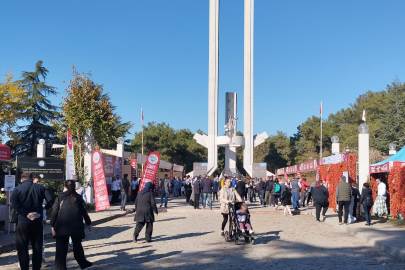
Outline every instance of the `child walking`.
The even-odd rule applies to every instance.
[[[249,231],[249,234],[254,234],[254,232],[252,229],[251,225],[247,220],[248,213],[247,212],[248,208],[246,204],[244,203],[243,202],[240,209],[236,211],[237,216],[240,229],[241,229],[242,233],[245,233],[245,229]]]
[[[291,200],[292,194],[288,187],[285,187],[281,199],[282,204],[284,207],[283,215],[286,215],[286,209],[291,217],[293,214],[291,212],[289,205],[293,204],[292,203]]]

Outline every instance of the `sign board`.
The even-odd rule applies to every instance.
[[[199,175],[204,176],[202,175],[207,174],[207,168],[208,164],[206,163],[200,163],[194,162],[193,165],[193,176],[197,176]]]
[[[4,189],[6,192],[9,191],[13,191],[15,187],[15,175],[5,175],[4,188]]]
[[[98,150],[95,150],[92,154],[93,180],[94,178],[94,190],[96,207],[96,211],[104,210],[110,208],[109,198],[107,189],[106,180],[104,172],[101,154]]]
[[[344,162],[346,161],[346,154],[339,154],[335,155],[329,156],[318,160],[318,164],[320,165],[324,165],[333,164]]]
[[[346,178],[346,182],[349,183],[349,175],[348,171],[344,171],[343,174],[343,176],[347,177]]]
[[[286,168],[285,169],[285,173],[288,174],[292,174],[296,173],[298,169],[297,168],[298,166],[296,165],[292,165],[294,166],[290,166]]]
[[[114,155],[101,154],[102,158],[102,162],[104,167],[104,171],[107,185],[112,183],[112,177],[119,175],[121,180],[122,178],[122,171],[121,173],[122,167],[122,159],[121,157],[113,156]]]
[[[255,177],[260,178],[266,178],[267,170],[267,163],[253,163],[252,166],[252,177],[255,178]]]
[[[284,174],[284,168],[281,168],[277,169],[277,173],[276,171],[277,175],[281,175]]]
[[[300,171],[301,172],[306,172],[313,171],[317,170],[317,160],[313,160],[311,161],[299,164],[298,167],[298,168]]]
[[[21,177],[21,173],[26,172],[35,175],[39,175],[42,180],[65,180],[65,159],[43,158],[33,158],[17,157],[17,175]]]

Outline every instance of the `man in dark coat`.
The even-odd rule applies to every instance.
[[[51,193],[41,185],[33,183],[30,173],[22,172],[21,179],[22,184],[16,187],[12,193],[11,200],[11,205],[18,214],[18,221],[15,233],[15,243],[18,254],[19,262],[21,269],[29,269],[29,257],[28,246],[30,241],[33,250],[32,261],[33,269],[40,269],[42,261],[43,229],[42,215],[43,211],[43,201],[46,201],[45,209],[47,210],[52,206],[54,199]]]
[[[246,196],[246,185],[244,181],[242,180],[240,176],[236,176],[236,180],[237,180],[235,185],[235,189],[238,194],[239,194],[242,199],[244,199]]]
[[[197,179],[194,183],[193,185],[194,197],[194,209],[200,209],[199,205],[199,201],[201,189],[201,182],[200,184],[201,177],[197,177]]]
[[[152,242],[153,222],[155,221],[154,214],[158,215],[158,211],[155,200],[153,192],[151,192],[153,186],[151,182],[146,183],[144,188],[136,198],[135,205],[135,214],[134,221],[136,221],[136,226],[134,232],[133,238],[133,242],[136,243],[140,232],[146,223],[146,227],[145,236],[146,242]]]
[[[128,174],[124,174],[124,178],[122,179],[120,183],[121,193],[121,198],[122,196],[121,202],[120,211],[125,211],[125,207],[128,196],[130,185],[130,184],[127,178],[128,176]]]
[[[316,218],[317,222],[320,222],[320,213],[322,208],[323,208],[322,215],[322,221],[324,221],[326,212],[328,210],[329,204],[328,200],[329,196],[328,189],[323,186],[323,182],[324,181],[321,180],[317,181],[315,187],[313,187],[311,191],[314,205],[315,205],[316,211]]]
[[[273,177],[268,176],[268,179],[265,184],[265,195],[264,204],[268,206],[270,205],[271,199],[271,193],[273,188],[274,180],[273,182]]]
[[[213,182],[205,173],[204,177],[201,182],[201,186],[203,194],[203,207],[205,210],[207,202],[208,200],[208,205],[211,210],[212,210],[212,198],[213,186]]]

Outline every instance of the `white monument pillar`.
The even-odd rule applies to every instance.
[[[93,180],[93,170],[92,165],[91,156],[94,150],[94,142],[92,134],[92,130],[90,128],[85,131],[87,132],[86,133],[84,139],[84,148],[85,152],[84,159],[84,179],[86,190],[86,195],[88,203],[94,203],[94,197],[93,199],[94,192],[94,188],[92,178]]]
[[[208,165],[207,169],[210,176],[216,169],[218,161],[218,152],[216,139],[218,135],[218,89],[219,47],[219,0],[210,0],[209,5],[209,73],[208,115],[208,142],[207,146],[208,150]]]
[[[245,0],[244,3],[244,136],[245,140],[244,149],[244,160],[243,165],[248,174],[252,176],[253,150],[254,146],[253,129],[253,46],[254,4],[254,0]]]
[[[364,123],[359,126],[359,130],[360,134],[358,136],[358,144],[359,166],[359,182],[358,184],[360,188],[364,185],[363,184],[367,182],[369,174],[369,137],[368,130],[369,130],[368,126]]]
[[[39,144],[37,144],[37,157],[40,158],[45,158],[46,154],[46,148],[45,141],[44,139],[40,139],[39,142]]]

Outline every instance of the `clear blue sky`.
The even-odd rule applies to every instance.
[[[207,130],[208,90],[208,0],[88,1],[31,1],[1,1],[0,6],[0,74],[6,74],[9,67],[18,78],[22,71],[33,71],[36,61],[42,60],[49,73],[47,83],[58,88],[60,99],[52,98],[55,103],[59,104],[67,86],[61,82],[71,79],[71,66],[75,65],[78,71],[91,71],[95,82],[103,85],[124,121],[131,121],[135,124],[131,132],[140,131],[140,107],[144,108],[145,121],[166,122],[176,129],[187,128],[194,132],[198,129]],[[319,104],[322,99],[324,106],[324,117],[346,107],[367,90],[376,91],[382,90],[397,77],[405,81],[405,15],[405,1],[321,1],[309,0],[283,1],[255,0],[254,71],[254,129],[257,134],[266,131],[270,135],[280,130],[292,135],[296,130],[297,126],[313,115],[319,115]],[[220,0],[220,37],[219,134],[223,134],[225,92],[238,92],[238,130],[243,130],[243,0]]]

